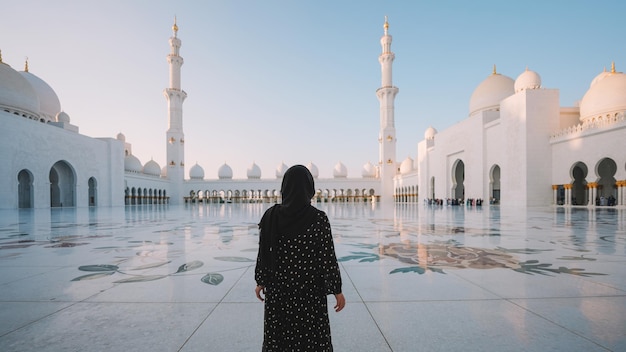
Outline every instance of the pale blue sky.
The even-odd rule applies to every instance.
[[[592,79],[614,61],[619,72],[626,68],[626,46],[624,42],[626,1],[460,1],[175,1],[1,0],[0,48],[4,62],[21,71],[28,56],[31,72],[49,83],[57,92],[63,108],[83,134],[95,137],[115,137],[120,130],[133,145],[133,153],[144,163],[152,158],[164,166],[167,110],[162,91],[169,84],[167,59],[173,17],[177,16],[183,56],[182,87],[189,95],[183,106],[187,169],[197,162],[205,169],[205,178],[216,178],[218,168],[226,161],[233,169],[235,178],[246,178],[246,170],[254,161],[262,168],[263,178],[273,178],[277,165],[315,162],[322,177],[332,177],[332,167],[341,160],[348,168],[349,177],[360,177],[363,163],[378,162],[379,104],[374,91],[382,85],[378,58],[385,14],[389,19],[395,57],[393,82],[401,90],[396,98],[397,160],[416,157],[417,144],[430,124],[440,131],[468,117],[469,99],[475,87],[490,74],[495,63],[499,72],[514,79],[527,68],[540,73],[545,88],[559,88],[562,106],[572,106],[583,97]]]

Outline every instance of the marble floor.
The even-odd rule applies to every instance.
[[[549,208],[511,209],[504,207],[432,207],[419,204],[317,204],[330,217],[347,303],[343,312],[330,314],[334,351],[626,351],[626,209]],[[179,206],[131,206],[124,208],[0,210],[0,351],[261,351],[263,304],[255,300],[253,274],[258,244],[258,232],[256,224],[269,204],[218,204]]]

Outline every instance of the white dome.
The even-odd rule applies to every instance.
[[[493,110],[498,109],[500,102],[514,93],[514,82],[512,78],[496,73],[494,67],[494,73],[481,82],[474,91],[470,99],[469,110],[470,115],[483,110]]]
[[[307,167],[311,173],[313,177],[314,178],[318,178],[319,174],[319,172],[317,166],[311,162],[307,165]]]
[[[155,176],[160,176],[161,172],[161,168],[159,164],[153,160],[149,160],[143,167],[143,173],[148,175]]]
[[[621,72],[615,72],[613,67],[611,72],[605,75],[591,85],[590,88],[583,97],[580,103],[580,117],[581,121],[591,118],[626,110],[626,75]]]
[[[166,178],[167,176],[167,165],[164,165],[161,170],[161,177]]]
[[[37,95],[40,103],[40,116],[44,117],[49,121],[53,121],[55,117],[61,110],[60,102],[56,93],[47,83],[32,73],[23,71],[19,73],[31,84]]]
[[[204,179],[204,174],[205,176],[204,170],[197,162],[195,165],[191,167],[189,171],[189,175],[190,179],[197,179],[201,180]]]
[[[400,173],[404,175],[413,171],[413,159],[409,157],[408,157],[401,163],[400,168]]]
[[[218,178],[221,179],[232,179],[233,175],[233,173],[231,167],[225,163],[218,169]]]
[[[435,135],[437,134],[437,130],[431,126],[429,126],[429,127],[425,132],[424,137],[426,140],[430,140],[434,139]]]
[[[346,178],[347,176],[347,169],[345,165],[343,163],[339,162],[334,166],[333,173],[333,177],[338,178]]]
[[[70,118],[68,114],[62,111],[61,111],[56,114],[55,119],[58,122],[66,123],[70,123]]]
[[[133,155],[126,155],[124,161],[124,165],[125,171],[140,173],[141,173],[143,168],[141,163],[139,159]]]
[[[282,178],[285,172],[287,171],[288,167],[284,162],[280,162],[282,163],[277,167],[276,172],[275,174],[277,179],[278,179]]]
[[[537,89],[541,88],[541,77],[536,72],[526,69],[523,73],[519,75],[515,82],[514,87],[515,93],[519,92],[523,90],[532,89]]]
[[[253,161],[253,163],[247,170],[247,178],[250,179],[260,179],[261,177],[261,170],[259,166],[255,163]]]
[[[0,63],[0,107],[6,107],[12,110],[16,110],[20,112],[24,112],[39,117],[40,105],[39,99],[35,90],[25,77],[5,63]]]
[[[124,134],[120,132],[121,133],[118,133],[116,138],[121,141],[124,142],[126,141],[126,138]]]
[[[376,170],[374,166],[371,162],[368,161],[368,163],[364,164],[362,172],[362,177],[367,178],[375,178],[376,176]]]

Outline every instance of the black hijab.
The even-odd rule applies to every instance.
[[[308,168],[302,165],[296,165],[289,168],[284,174],[281,187],[282,200],[282,204],[278,204],[270,208],[263,216],[259,224],[260,231],[260,248],[259,253],[261,265],[274,271],[276,267],[278,238],[292,236],[303,233],[309,228],[314,221],[317,214],[317,209],[311,205],[311,200],[315,193],[314,180]]]

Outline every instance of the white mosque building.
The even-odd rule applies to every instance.
[[[626,76],[612,67],[610,72],[601,72],[592,83],[577,107],[560,107],[558,89],[543,89],[539,74],[529,70],[524,71],[514,80],[495,71],[480,84],[470,97],[468,118],[441,132],[432,127],[425,132],[424,140],[418,141],[416,158],[397,162],[394,101],[399,89],[392,84],[392,67],[395,55],[391,50],[392,39],[385,19],[380,58],[383,85],[375,91],[380,103],[379,164],[365,163],[358,177],[348,177],[348,169],[340,162],[334,166],[332,178],[319,179],[316,164],[306,165],[316,179],[317,201],[360,201],[385,200],[400,202],[419,202],[436,199],[449,200],[483,199],[498,203],[525,206],[597,206],[626,204]],[[226,163],[218,169],[218,179],[207,179],[201,165],[192,165],[185,180],[183,104],[187,94],[181,87],[181,42],[175,22],[169,44],[169,87],[164,90],[168,105],[168,128],[166,132],[166,165],[161,166],[152,159],[144,164],[132,154],[132,146],[121,133],[115,138],[94,138],[79,134],[79,127],[72,125],[55,92],[45,81],[30,72],[27,62],[23,71],[18,72],[0,59],[0,146],[0,209],[64,207],[117,206],[141,204],[180,204],[186,202],[278,202],[281,179],[288,166],[281,162],[270,177],[262,178],[261,168],[254,163],[247,169],[247,179],[233,179],[232,169]]]

